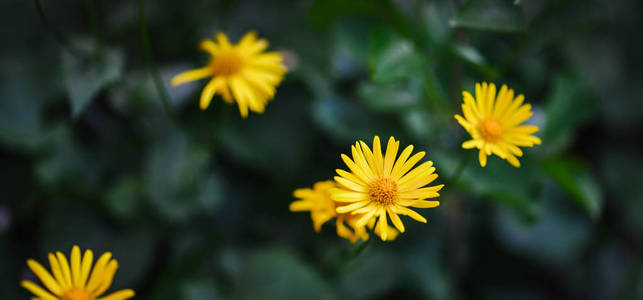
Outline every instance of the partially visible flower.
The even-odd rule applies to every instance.
[[[27,265],[49,291],[30,281],[24,279],[20,285],[38,297],[32,299],[55,300],[123,300],[131,298],[136,294],[130,289],[120,290],[99,298],[111,285],[118,266],[117,260],[112,259],[110,251],[102,254],[92,269],[93,255],[92,250],[86,250],[81,260],[81,252],[79,246],[73,246],[69,263],[63,253],[49,254],[50,265],[53,276],[39,263],[31,259],[27,260]]]
[[[210,104],[212,97],[216,94],[220,94],[226,102],[231,103],[236,101],[242,117],[248,117],[248,109],[257,113],[263,113],[268,101],[274,97],[277,88],[286,72],[281,52],[264,52],[269,43],[264,39],[258,39],[256,33],[250,32],[245,34],[238,44],[230,44],[226,35],[222,33],[216,34],[216,41],[207,39],[200,42],[200,49],[207,52],[211,55],[210,62],[205,67],[184,72],[175,76],[170,83],[174,86],[208,77],[212,78],[202,91],[200,101],[200,109],[206,109]]]
[[[369,239],[369,234],[366,227],[373,228],[374,223],[357,226],[357,222],[361,216],[344,213],[337,213],[335,209],[345,204],[337,203],[330,198],[329,190],[338,186],[332,181],[322,181],[314,184],[312,189],[308,188],[298,189],[294,191],[294,196],[300,200],[295,201],[290,204],[290,210],[294,212],[297,211],[310,211],[313,227],[317,233],[321,230],[322,225],[333,218],[336,218],[336,230],[338,236],[345,238],[354,243],[361,239],[365,241]],[[397,236],[397,231],[393,228],[387,228],[387,232],[392,232],[392,236]],[[379,230],[374,231],[377,235]]]
[[[405,229],[399,215],[407,215],[416,220],[425,223],[426,219],[408,207],[423,208],[430,208],[439,206],[439,201],[428,201],[424,199],[439,197],[438,191],[444,186],[442,185],[424,187],[438,177],[431,161],[425,162],[415,168],[415,164],[423,158],[426,153],[420,152],[412,156],[413,146],[407,146],[397,158],[399,143],[392,136],[389,140],[385,154],[382,153],[379,137],[375,136],[373,142],[373,151],[362,141],[357,142],[352,148],[352,159],[342,153],[341,157],[351,171],[337,170],[338,176],[333,177],[338,187],[330,190],[332,200],[346,204],[335,209],[339,213],[347,213],[360,216],[356,224],[359,227],[377,222],[375,231],[383,241],[394,238],[397,234],[389,229],[387,222],[387,215],[399,232],[403,233]]]
[[[461,147],[465,149],[479,148],[479,160],[482,167],[486,165],[488,155],[494,154],[506,160],[515,167],[519,167],[520,163],[516,156],[520,157],[524,154],[518,146],[531,147],[537,144],[541,144],[541,140],[532,134],[538,131],[538,127],[531,125],[520,125],[532,115],[530,104],[523,104],[524,96],[520,94],[514,98],[514,91],[505,85],[502,86],[496,97],[496,84],[483,82],[481,86],[478,82],[475,87],[476,99],[467,91],[463,91],[464,102],[462,108],[464,117],[456,114],[455,118],[473,138],[464,142]]]
[[[308,188],[304,188],[296,189],[293,193],[294,197],[300,199],[291,203],[289,207],[291,211],[295,212],[300,211],[310,211],[311,218],[313,222],[313,227],[316,232],[320,232],[322,225],[336,216],[335,207],[335,203],[330,198],[328,191],[331,188],[336,187],[333,181],[321,181],[314,184],[312,189]]]

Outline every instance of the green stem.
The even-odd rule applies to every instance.
[[[143,0],[138,0],[139,12],[139,21],[142,43],[143,43],[144,51],[147,62],[148,68],[153,78],[153,81],[158,92],[164,108],[167,114],[172,118],[173,116],[168,94],[162,81],[159,73],[158,68],[154,60],[151,50],[148,31],[147,24],[145,16],[144,5]]]
[[[94,0],[85,0],[85,6],[93,36],[97,44],[101,44],[101,36],[98,24],[98,20],[96,12],[96,8]],[[100,47],[97,48],[100,49]]]
[[[44,12],[43,8],[39,0],[34,0],[35,5],[39,16],[44,25],[50,30],[59,44],[65,49],[70,52],[73,56],[80,57],[90,57],[90,54],[75,47],[70,43],[68,38],[53,25],[46,16]]]
[[[456,168],[453,174],[446,180],[445,185],[447,187],[451,186],[453,184],[457,183],[457,182],[463,173],[470,161],[472,154],[475,151],[469,150],[467,150],[465,155],[462,158]]]

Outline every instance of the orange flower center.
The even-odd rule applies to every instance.
[[[489,117],[480,122],[477,129],[480,134],[485,140],[490,141],[494,141],[498,139],[502,136],[503,132],[502,126],[500,122],[494,118]]]
[[[368,193],[371,200],[383,205],[390,205],[394,203],[397,198],[398,194],[398,190],[397,183],[393,180],[389,178],[380,178],[371,183],[368,190]]]
[[[215,75],[228,76],[236,73],[240,69],[242,64],[242,60],[240,56],[236,52],[232,50],[223,50],[215,55],[211,62],[211,66],[213,69]]]
[[[74,288],[67,290],[62,296],[61,300],[94,300],[95,298],[86,290],[82,288]]]

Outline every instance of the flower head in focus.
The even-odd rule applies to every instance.
[[[264,52],[268,46],[268,42],[264,39],[259,39],[256,33],[250,32],[243,36],[238,44],[231,44],[224,33],[217,33],[216,40],[206,39],[200,42],[200,49],[207,52],[211,55],[210,62],[205,67],[184,72],[173,77],[170,84],[174,86],[208,77],[212,78],[201,93],[200,104],[201,109],[206,109],[215,94],[220,94],[226,102],[231,103],[236,102],[239,108],[242,117],[248,117],[248,110],[262,114],[268,102],[274,97],[277,88],[286,72],[281,52]]]
[[[341,157],[348,167],[350,172],[338,168],[335,178],[338,187],[330,190],[332,200],[346,204],[335,209],[339,213],[348,213],[359,216],[355,226],[359,227],[377,222],[375,233],[379,235],[382,240],[387,240],[396,236],[396,232],[391,231],[387,222],[388,217],[396,228],[402,234],[405,229],[399,215],[406,215],[418,221],[426,223],[426,219],[408,207],[421,208],[430,208],[439,206],[439,201],[428,201],[424,199],[439,197],[438,191],[444,186],[440,185],[424,187],[438,177],[431,161],[425,162],[414,168],[416,164],[424,157],[425,153],[421,152],[411,156],[413,149],[412,145],[405,148],[398,157],[399,142],[392,137],[388,141],[386,152],[382,153],[379,136],[374,136],[372,151],[363,141],[357,142],[352,148],[352,159],[342,153]]]
[[[518,146],[532,147],[537,144],[541,144],[541,140],[532,134],[538,131],[538,127],[531,125],[520,125],[532,115],[531,105],[523,103],[525,97],[521,94],[514,98],[514,91],[504,84],[496,95],[496,84],[483,82],[482,84],[477,83],[475,89],[476,97],[474,98],[469,92],[463,91],[464,102],[462,108],[464,117],[456,114],[455,118],[473,138],[464,142],[461,147],[465,149],[479,148],[479,160],[482,167],[486,165],[488,155],[494,154],[506,160],[515,167],[519,167],[520,163],[517,158],[524,154]]]
[[[69,262],[63,253],[49,254],[49,261],[52,273],[48,271],[39,263],[31,259],[27,260],[27,265],[49,291],[28,280],[21,281],[21,286],[33,293],[37,298],[31,299],[56,300],[124,300],[135,296],[134,290],[128,289],[117,291],[106,296],[100,297],[111,285],[118,266],[117,260],[112,259],[110,252],[102,254],[92,269],[93,255],[92,250],[86,250],[81,260],[81,249],[77,246],[73,246]]]
[[[360,216],[336,212],[337,207],[340,207],[346,204],[333,201],[330,196],[330,190],[337,187],[336,183],[332,181],[322,181],[314,184],[312,189],[308,188],[298,189],[294,191],[294,196],[300,200],[290,203],[290,210],[294,212],[297,211],[310,211],[313,226],[316,232],[320,232],[323,224],[336,217],[336,227],[337,235],[354,243],[361,239],[365,241],[369,239],[369,234],[367,228],[373,228],[374,223],[357,226],[357,222]],[[386,230],[392,234],[389,240],[393,240],[397,233],[394,228],[390,227]],[[374,233],[379,234],[378,229]]]

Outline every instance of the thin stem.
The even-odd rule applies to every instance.
[[[466,167],[469,163],[473,152],[475,152],[471,150],[468,150],[464,156],[462,158],[456,168],[454,172],[445,182],[445,186],[448,187],[457,182],[463,173]]]
[[[46,16],[44,12],[43,8],[39,0],[34,0],[35,5],[39,16],[44,25],[50,30],[59,44],[65,49],[70,52],[73,56],[80,57],[88,57],[91,55],[80,49],[75,47],[70,43],[68,38],[53,25]]]
[[[98,45],[99,44],[100,44],[102,40],[99,28],[98,22],[98,18],[96,12],[96,8],[94,0],[85,0],[85,6],[93,36]],[[100,49],[100,47],[97,48]]]
[[[164,108],[167,114],[172,118],[173,116],[168,94],[162,81],[156,64],[152,55],[148,32],[147,24],[145,16],[143,0],[138,0],[139,12],[139,22],[141,34],[142,44],[143,42],[144,51],[147,62],[148,68],[153,78],[153,81],[158,92]]]

